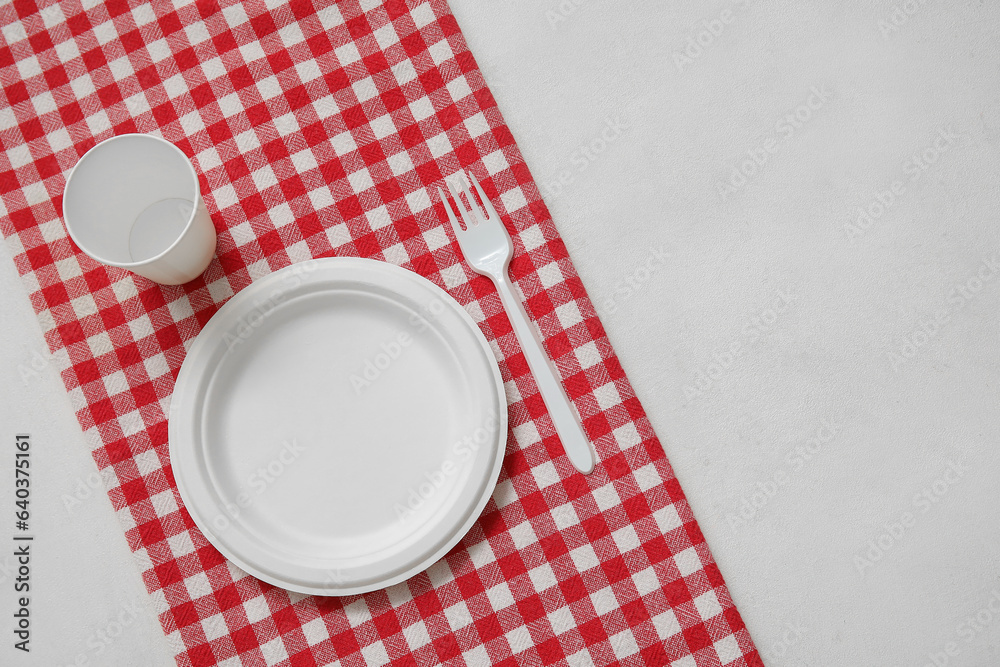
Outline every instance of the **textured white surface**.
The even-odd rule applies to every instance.
[[[489,3],[452,0],[453,10],[548,203],[623,363],[660,436],[737,603],[768,665],[990,665],[1000,663],[1000,528],[996,480],[1000,471],[1000,275],[975,283],[1000,257],[1000,6],[987,2],[766,3],[748,2],[613,3],[608,0],[506,0]],[[97,493],[68,514],[60,498],[96,470],[52,367],[23,382],[17,371],[45,347],[5,250],[0,267],[0,438],[29,430],[36,441],[37,580],[35,654],[13,664],[10,641],[0,643],[0,664],[83,665],[168,665],[172,663],[106,496]],[[98,657],[86,642],[132,602],[141,606],[140,617]],[[743,181],[731,172],[753,156],[764,164]],[[7,580],[0,582],[0,614],[14,608]],[[877,217],[857,225],[858,207],[871,208]],[[0,508],[10,507],[9,484],[0,485]],[[855,562],[874,549],[872,566]]]
[[[1000,589],[997,479],[1000,472],[1000,273],[974,291],[977,272],[1000,260],[1000,5],[987,2],[740,2],[618,3],[602,0],[476,2],[452,0],[452,8],[542,191],[614,345],[660,437],[748,627],[769,665],[908,665],[943,664],[975,666],[1000,664],[1000,594]],[[898,180],[892,203],[865,229],[845,229]],[[725,191],[733,169],[755,154],[764,165]],[[885,536],[872,567],[855,565],[888,525],[901,537]],[[701,52],[674,59],[705,30]],[[924,170],[911,161],[926,151],[934,163]],[[922,345],[903,349],[907,335]],[[935,501],[915,498],[926,488]],[[950,461],[967,469],[948,473]]]

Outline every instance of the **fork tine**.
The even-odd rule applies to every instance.
[[[499,217],[490,199],[486,195],[475,176],[470,170],[467,175],[478,193],[487,213],[487,218],[493,220],[499,220]]]
[[[460,196],[460,192],[455,188],[454,184],[446,180],[446,184],[457,209],[457,213],[465,227],[465,232],[471,229],[474,223],[468,214],[462,201]]]
[[[442,202],[446,210],[449,221],[455,233],[457,239],[461,238],[462,231],[447,197],[442,189],[437,187]]]
[[[472,195],[469,188],[469,183],[463,172],[463,177],[459,179],[459,182],[471,208],[471,212],[475,225],[484,222],[483,213],[477,205],[475,199]],[[463,215],[468,228],[473,221]],[[455,200],[458,201],[457,195]],[[463,206],[463,213],[465,212]]]

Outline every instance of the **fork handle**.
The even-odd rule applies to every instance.
[[[493,279],[515,333],[567,456],[576,469],[583,474],[591,473],[595,464],[594,455],[587,436],[562,384],[554,365],[547,354],[538,332],[531,323],[521,301],[515,294],[505,275]]]

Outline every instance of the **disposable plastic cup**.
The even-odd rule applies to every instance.
[[[63,217],[69,235],[82,251],[103,264],[127,269],[158,283],[173,285],[188,282],[203,273],[215,253],[217,239],[215,230],[201,195],[197,175],[189,159],[178,147],[163,139],[149,134],[125,134],[98,143],[78,161],[66,183],[63,201]]]

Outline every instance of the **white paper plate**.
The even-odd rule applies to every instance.
[[[208,540],[240,568],[276,586],[303,593],[339,595],[367,592],[405,580],[443,557],[469,530],[490,497],[499,474],[507,432],[507,410],[501,375],[487,341],[466,311],[441,289],[413,272],[382,262],[349,258],[311,260],[282,269],[242,290],[220,309],[195,340],[181,368],[170,407],[169,446],[174,475],[186,507]]]

